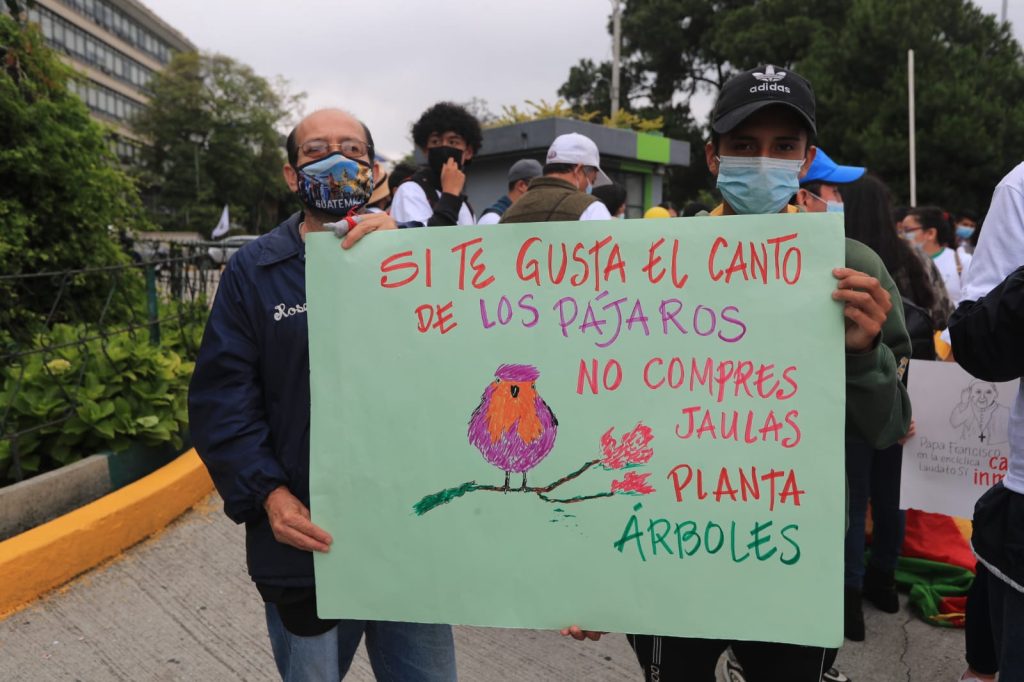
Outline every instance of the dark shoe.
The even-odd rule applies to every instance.
[[[846,639],[859,642],[865,640],[865,624],[863,615],[861,594],[860,590],[853,588],[846,588],[844,595],[844,635]]]
[[[869,563],[864,577],[863,588],[863,598],[869,601],[882,611],[888,613],[898,613],[900,606],[893,571],[884,572]]]
[[[822,677],[822,682],[852,682],[848,676],[838,670],[834,667],[831,667]]]

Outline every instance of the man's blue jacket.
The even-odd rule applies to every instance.
[[[270,232],[240,249],[229,261],[222,274],[197,359],[189,395],[190,428],[197,449],[223,499],[227,515],[237,523],[245,523],[248,571],[255,582],[267,585],[304,587],[313,585],[313,555],[275,541],[263,505],[266,495],[284,483],[304,504],[309,505],[309,450],[310,404],[308,338],[305,285],[305,247],[299,234],[300,214],[294,215]]]

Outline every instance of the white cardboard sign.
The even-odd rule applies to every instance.
[[[1009,455],[1008,430],[1011,406],[1017,393],[1017,382],[993,383],[975,379],[954,363],[911,360],[908,385],[917,434],[905,443],[903,452],[900,507],[971,518],[977,498],[1006,475]]]

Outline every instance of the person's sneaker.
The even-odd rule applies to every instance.
[[[746,682],[746,678],[742,667],[735,656],[730,646],[721,660],[717,671],[716,678],[725,682]]]
[[[822,682],[851,682],[851,678],[841,672],[836,668],[832,666],[822,677]]]

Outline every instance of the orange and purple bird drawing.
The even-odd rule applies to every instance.
[[[536,382],[540,373],[533,365],[515,364],[501,364],[495,374],[495,380],[485,388],[480,404],[472,413],[468,430],[469,443],[478,448],[486,461],[505,472],[504,490],[509,490],[509,480],[513,472],[523,474],[521,490],[526,490],[526,473],[537,465],[551,452],[556,438],[558,422],[553,412],[536,390]]]

